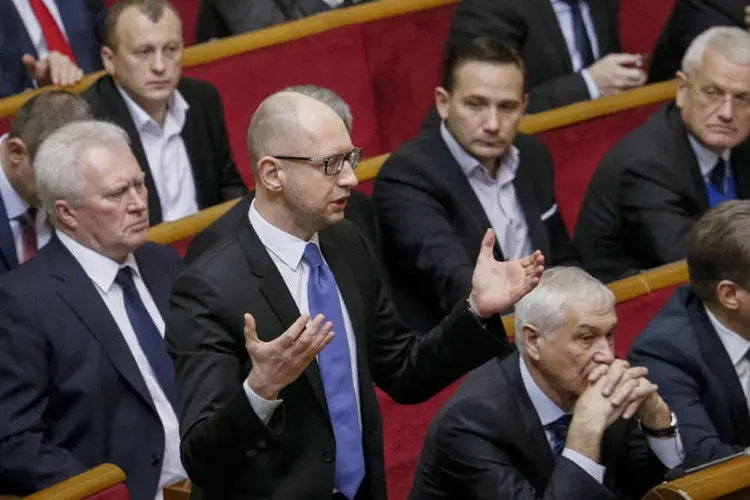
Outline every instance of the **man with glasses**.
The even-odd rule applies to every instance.
[[[374,383],[401,403],[423,402],[462,375],[492,357],[513,351],[497,314],[511,306],[538,283],[544,260],[538,252],[514,261],[498,262],[492,256],[495,235],[488,231],[475,267],[472,289],[435,330],[425,333],[411,332],[401,323],[382,279],[378,263],[357,227],[342,216],[356,179],[354,172],[359,156],[341,119],[327,104],[296,92],[280,92],[266,99],[254,114],[247,134],[257,191],[243,224],[210,248],[179,277],[173,287],[166,339],[176,362],[176,376],[182,403],[182,456],[197,498],[216,499],[253,498],[386,499],[381,422]]]
[[[694,222],[710,208],[726,200],[750,198],[750,141],[750,34],[740,28],[719,27],[708,30],[694,40],[685,56],[679,73],[676,99],[663,107],[643,125],[626,137],[605,156],[593,177],[585,198],[576,229],[574,242],[582,254],[585,269],[601,280],[610,281],[685,257],[685,238]]]

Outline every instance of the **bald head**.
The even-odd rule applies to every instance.
[[[310,155],[321,129],[340,126],[347,133],[345,124],[339,115],[328,105],[312,97],[291,91],[281,91],[270,96],[262,102],[252,117],[248,130],[247,145],[251,156],[254,173],[259,160],[265,156],[282,155]]]

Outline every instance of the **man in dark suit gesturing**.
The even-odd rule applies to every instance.
[[[126,133],[114,124],[82,120],[59,129],[42,144],[34,164],[41,201],[56,229],[55,236],[32,260],[0,278],[0,443],[0,493],[28,495],[107,461],[124,469],[129,494],[135,499],[162,499],[162,488],[186,477],[179,456],[178,402],[174,380],[173,364],[162,339],[171,283],[182,264],[174,249],[147,243],[148,216],[143,174],[128,146]]]
[[[538,287],[516,305],[515,332],[520,354],[490,361],[470,374],[452,398],[442,407],[429,429],[410,496],[412,500],[585,499],[641,498],[646,491],[660,482],[666,470],[681,464],[683,452],[675,418],[641,368],[630,368],[626,362],[614,359],[615,299],[611,291],[580,269],[561,267],[546,271]]]
[[[486,36],[498,39],[518,50],[526,64],[526,88],[529,94],[529,112],[534,113],[578,102],[605,96],[642,85],[646,75],[640,68],[642,61],[639,55],[621,53],[619,31],[619,0],[464,0],[458,7],[451,25],[448,45],[464,39]]]
[[[188,78],[181,78],[183,46],[181,22],[177,11],[168,0],[123,0],[112,6],[107,16],[106,45],[102,50],[102,58],[108,74],[95,82],[83,95],[89,102],[96,117],[117,123],[129,133],[134,154],[146,175],[151,224],[177,219],[214,205],[244,195],[247,190],[237,171],[227,135],[221,98],[213,85]]]
[[[585,269],[602,281],[612,281],[643,270],[685,258],[685,239],[694,222],[711,207],[726,200],[750,198],[750,34],[738,28],[721,27],[708,30],[693,42],[684,60],[676,100],[664,106],[643,125],[627,136],[606,155],[597,169],[587,190],[576,227],[574,243],[582,255]]]
[[[659,386],[659,391],[680,420],[687,464],[695,466],[739,452],[750,445],[750,419],[748,408],[750,397],[750,334],[747,304],[750,279],[750,201],[729,201],[707,212],[694,226],[687,243],[687,258],[691,285],[677,290],[671,299],[634,341],[628,356],[632,363],[648,368],[650,379]]]
[[[438,127],[425,127],[416,138],[403,144],[388,158],[378,174],[373,193],[384,240],[384,258],[389,270],[399,311],[409,325],[418,329],[430,329],[470,291],[474,265],[487,227],[493,227],[499,239],[493,251],[498,259],[514,259],[530,254],[533,248],[541,250],[550,264],[575,263],[577,256],[555,201],[553,165],[547,148],[535,137],[515,134],[526,109],[523,63],[512,49],[493,38],[478,38],[451,45],[446,51],[443,84],[435,90],[436,105],[442,120]]]
[[[342,218],[349,192],[358,184],[353,170],[360,159],[341,118],[330,107],[308,96],[283,91],[266,99],[254,115],[247,134],[257,186],[246,224],[213,246],[179,277],[173,288],[167,340],[176,361],[177,377],[184,406],[181,422],[183,440],[182,455],[197,497],[221,499],[259,497],[282,499],[322,498],[381,499],[386,497],[381,421],[373,382],[403,404],[423,401],[493,355],[501,355],[513,350],[500,326],[484,329],[481,324],[501,322],[498,315],[536,285],[544,263],[539,253],[511,262],[496,262],[492,256],[494,234],[489,230],[477,261],[472,290],[436,329],[426,334],[411,333],[399,320],[383,282],[378,263],[357,227]]]

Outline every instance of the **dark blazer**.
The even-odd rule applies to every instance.
[[[589,93],[581,73],[574,73],[566,42],[550,0],[464,0],[458,6],[450,28],[449,44],[459,39],[487,36],[498,38],[517,49],[525,62],[526,76],[526,88],[529,93],[528,113],[534,113],[590,99]],[[619,30],[619,0],[597,0],[589,2],[592,20],[594,24],[601,58],[610,53],[621,53]]]
[[[649,82],[655,82],[673,79],[680,68],[682,59],[688,47],[697,36],[709,28],[716,26],[734,26],[747,29],[744,18],[744,7],[748,3],[744,0],[677,0],[672,12],[661,33],[654,49],[651,65],[649,69]]]
[[[469,294],[474,268],[484,234],[491,225],[467,178],[440,135],[439,127],[422,130],[416,138],[403,144],[384,163],[375,181],[373,193],[384,242],[383,253],[400,313],[411,327],[422,330],[432,327],[461,300]],[[555,202],[553,163],[547,148],[535,137],[518,135],[514,143],[520,152],[520,164],[514,183],[516,194],[525,216],[532,247],[543,251],[548,266],[575,263],[578,258]],[[501,248],[495,245],[495,258],[504,260]]]
[[[55,0],[73,53],[80,68],[87,74],[102,68],[100,49],[103,43],[104,20],[106,15],[106,8],[104,0]],[[29,54],[38,58],[36,50],[14,5],[12,0],[0,0],[0,97],[5,97],[35,87],[22,62],[22,55]]]
[[[583,256],[584,268],[600,280],[608,282],[654,267],[685,258],[685,239],[694,222],[709,209],[709,203],[705,183],[678,109],[673,102],[663,107],[645,123],[622,140],[603,158],[595,173],[587,190],[576,227],[574,243]],[[746,141],[732,150],[730,161],[738,199],[750,199],[750,171],[746,167],[750,162],[750,141]]]
[[[238,225],[246,225],[248,218],[248,213],[251,203],[254,198],[254,191],[251,191],[228,211],[194,237],[189,246],[185,258],[185,263],[189,265],[214,244],[224,237],[232,233]],[[368,195],[352,189],[344,215],[348,219],[355,223],[371,245],[372,249],[382,262],[380,251],[381,245],[379,229],[374,204]]]
[[[243,313],[253,313],[259,338],[268,342],[283,333],[301,314],[273,262],[249,222],[213,246],[181,274],[174,284],[166,338],[176,361],[177,378],[184,409],[181,420],[183,462],[193,483],[193,496],[198,499],[271,498],[278,500],[330,498],[334,487],[335,443],[319,368],[314,361],[300,378],[284,389],[278,397],[284,401],[266,427],[254,412],[242,387],[252,365],[245,348]],[[373,384],[377,385],[402,404],[423,402],[463,374],[490,358],[513,350],[504,333],[493,336],[481,328],[464,304],[459,305],[438,328],[425,335],[410,333],[398,318],[368,244],[352,221],[343,220],[319,233],[321,250],[334,275],[350,316],[357,343],[357,357],[366,475],[356,499],[386,499],[381,417]],[[499,316],[490,321],[501,324]]]
[[[162,425],[142,376],[118,327],[87,274],[59,240],[54,236],[33,260],[0,277],[0,415],[0,493],[26,495],[106,462],[113,463],[124,470],[131,497],[140,499],[153,498],[157,490],[165,439]],[[166,316],[171,283],[181,266],[179,257],[172,248],[146,243],[134,253],[144,280],[161,314]]]
[[[750,445],[750,423],[747,400],[727,351],[710,322],[702,302],[686,287],[681,287],[670,299],[632,344],[628,358],[633,365],[646,366],[649,371],[649,379],[659,386],[659,393],[676,414],[685,451],[687,466],[695,466],[739,452]]]
[[[663,478],[666,469],[650,451],[644,437],[637,429],[633,421],[620,420],[611,425],[604,434],[601,447],[601,462],[606,468],[603,486],[576,464],[561,455],[556,461],[547,440],[544,429],[524,386],[519,367],[519,355],[515,353],[504,360],[494,359],[469,374],[457,391],[437,414],[428,431],[409,498],[415,500],[489,500],[502,499],[527,500],[538,499],[561,500],[630,498],[638,499]]]
[[[233,157],[226,128],[221,98],[215,87],[208,83],[188,78],[182,78],[177,88],[189,105],[185,125],[181,134],[189,157],[195,182],[198,206],[203,209],[243,195],[248,191],[237,170]],[[146,175],[150,220],[151,226],[162,222],[161,205],[144,149],[128,109],[111,76],[106,75],[100,78],[82,94],[92,107],[92,111],[98,118],[111,121],[122,127],[129,135],[133,152]]]
[[[15,246],[15,241],[2,197],[0,194],[0,276],[18,266],[18,258]]]

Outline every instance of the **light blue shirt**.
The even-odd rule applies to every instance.
[[[557,420],[566,413],[549,398],[535,382],[524,362],[523,355],[520,359],[520,368],[522,380],[534,408],[545,430],[548,443],[552,447],[553,433],[546,429],[547,425]],[[674,438],[657,438],[647,437],[648,445],[660,461],[669,469],[673,468],[681,464],[684,458],[684,451],[680,437],[678,433]],[[576,451],[566,447],[561,454],[573,462],[601,484],[603,483],[606,468],[602,465]]]
[[[565,0],[550,0],[566,43],[574,72],[580,72],[586,84],[591,99],[596,99],[600,97],[599,89],[587,69],[583,67],[583,60],[581,55],[576,46],[575,36],[571,6]],[[582,15],[585,28],[591,45],[593,57],[596,62],[600,57],[600,50],[594,24],[591,15],[589,6],[587,2],[579,0]]]
[[[702,176],[705,182],[708,183],[710,174],[717,162],[720,156],[725,160],[727,169],[727,178],[731,175],[730,162],[731,150],[726,150],[720,155],[718,155],[699,142],[692,134],[688,134],[688,140],[695,154],[700,170]]]
[[[443,121],[440,128],[441,136],[447,147],[467,178],[472,189],[479,201],[492,227],[496,233],[498,242],[506,260],[512,260],[532,254],[532,246],[529,236],[527,222],[515,191],[514,182],[520,163],[520,155],[517,148],[511,145],[504,157],[494,179],[490,177],[488,171],[478,160],[463,149],[450,132]]]

